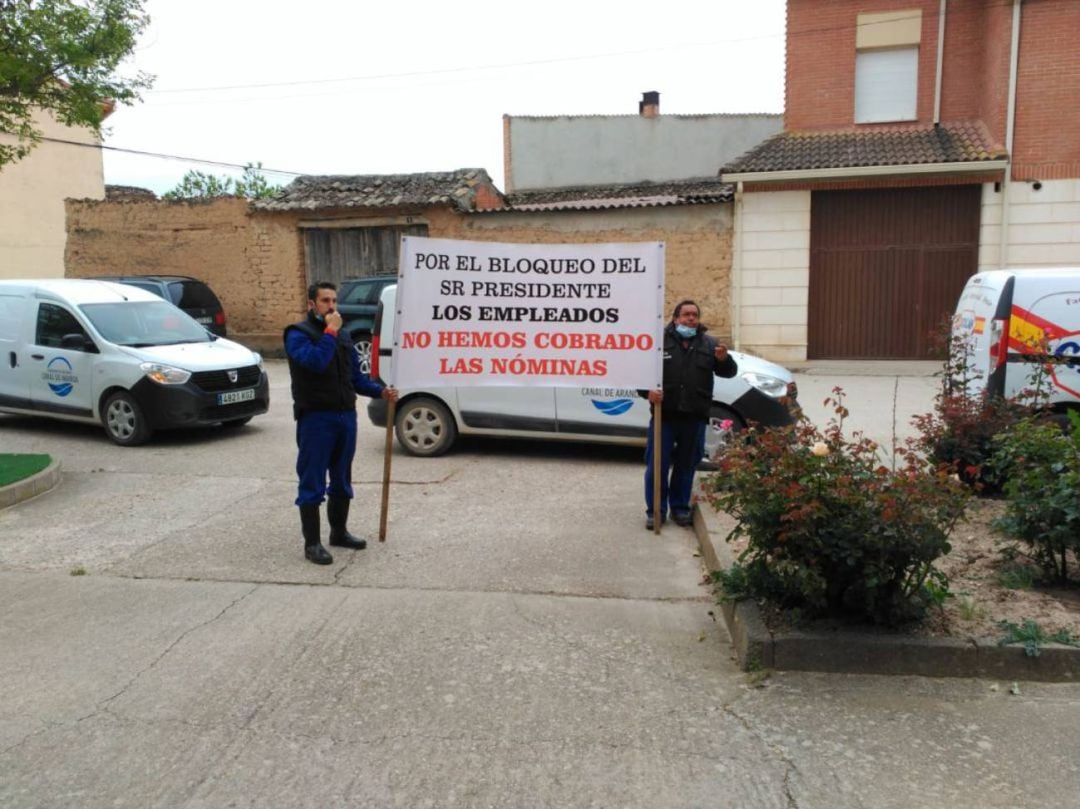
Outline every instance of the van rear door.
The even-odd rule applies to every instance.
[[[966,381],[969,395],[979,395],[986,391],[991,394],[1001,395],[1005,389],[1006,355],[1009,329],[1008,323],[1013,287],[1012,274],[1005,272],[996,271],[976,274],[969,279],[958,301],[953,321],[951,351],[965,353],[964,366],[959,375]],[[954,354],[952,363],[954,367],[958,365],[960,358]]]

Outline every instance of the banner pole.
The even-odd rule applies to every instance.
[[[661,408],[658,403],[654,405],[653,430],[653,510],[654,534],[660,535],[663,516],[661,509],[661,489],[662,423]]]
[[[388,401],[388,408],[386,432],[384,451],[384,463],[382,487],[379,532],[379,542],[385,542],[386,534],[390,478],[391,474],[391,459],[392,441],[396,416],[396,401],[392,399]]]

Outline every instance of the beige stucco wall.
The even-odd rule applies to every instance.
[[[55,121],[49,113],[41,112],[35,120],[46,137],[92,145],[80,146],[43,141],[24,159],[0,168],[0,278],[30,278],[63,277],[65,240],[65,198],[104,199],[104,186],[102,160],[97,138],[89,130],[66,127]],[[14,144],[15,138],[0,133],[0,141]]]
[[[811,192],[807,191],[779,191],[773,192],[744,193],[735,224],[736,314],[738,321],[736,341],[739,348],[778,362],[793,362],[806,360],[807,342]]]
[[[732,204],[719,204],[581,212],[535,213],[490,213],[465,217],[437,211],[429,215],[429,235],[436,237],[519,243],[586,243],[660,241],[665,242],[665,309],[669,312],[675,303],[684,298],[694,298],[701,307],[703,320],[715,335],[726,341],[731,337],[730,298],[732,227]]]
[[[1043,180],[1037,191],[1033,183],[1014,181],[1009,184],[1007,194],[1007,223],[1005,267],[1080,266],[1080,179]],[[995,189],[991,182],[983,185],[980,235],[979,270],[1000,269],[1003,194]]]

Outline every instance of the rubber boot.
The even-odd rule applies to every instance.
[[[351,502],[349,498],[329,497],[327,506],[328,520],[330,527],[329,545],[356,550],[366,549],[367,542],[349,533],[346,526]]]
[[[333,563],[333,556],[321,545],[320,510],[319,504],[307,504],[299,506],[304,543],[304,553],[307,560],[320,565],[328,565]]]

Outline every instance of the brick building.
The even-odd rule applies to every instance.
[[[897,358],[926,356],[928,335],[952,307],[967,276],[980,269],[1080,264],[1080,52],[1071,41],[1080,29],[1080,3],[1063,0],[834,0],[788,0],[785,129],[722,168],[721,179],[736,184],[733,290],[734,328],[739,346],[785,361],[833,357]]]

